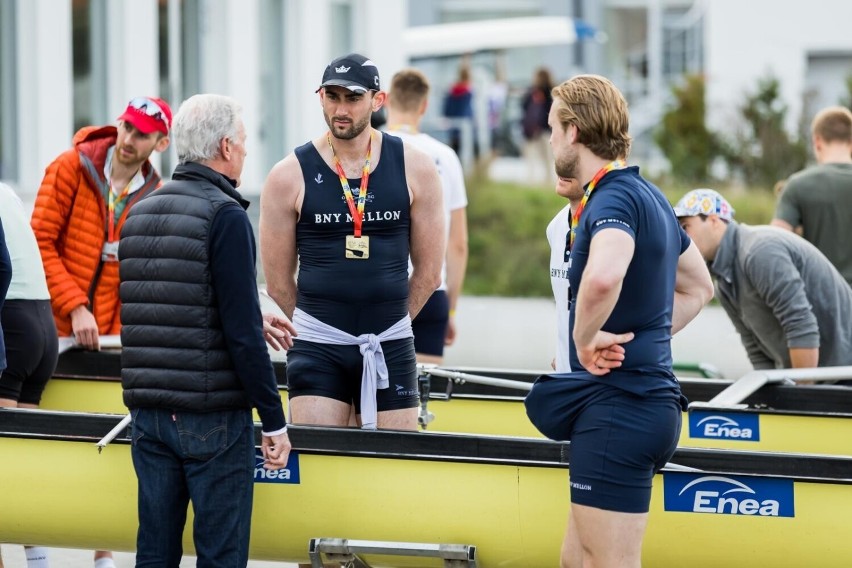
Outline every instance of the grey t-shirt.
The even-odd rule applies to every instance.
[[[779,199],[775,217],[788,223],[794,227],[802,226],[803,237],[817,247],[832,263],[840,272],[848,283],[852,286],[852,201],[852,163],[834,163],[814,166],[792,175]]]
[[[731,221],[710,268],[717,285],[718,298],[740,334],[749,357],[755,369],[789,368],[791,364],[789,348],[819,348],[819,366],[852,365],[852,290],[824,255],[812,245],[793,233],[774,227],[740,225]]]

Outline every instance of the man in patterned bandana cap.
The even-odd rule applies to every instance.
[[[852,313],[852,290],[831,262],[813,245],[795,234],[774,227],[741,225],[733,220],[734,210],[723,196],[711,189],[697,189],[686,194],[675,206],[675,212],[683,228],[696,244],[707,263],[717,288],[717,297],[734,324],[755,369],[798,368],[852,364],[852,332],[847,319],[836,315]]]

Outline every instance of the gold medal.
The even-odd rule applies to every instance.
[[[359,237],[352,235],[346,235],[346,245],[345,258],[350,259],[369,259],[369,237],[363,235]]]

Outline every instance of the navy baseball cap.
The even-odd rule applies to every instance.
[[[317,91],[328,86],[337,86],[344,87],[353,92],[364,93],[372,90],[376,91],[380,90],[380,85],[378,69],[374,62],[362,55],[356,53],[352,53],[333,60],[324,71],[321,84]]]

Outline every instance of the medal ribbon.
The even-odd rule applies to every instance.
[[[327,141],[333,155],[334,164],[338,174],[345,199],[354,223],[354,236],[360,239],[362,229],[363,219],[369,178],[372,138],[372,130],[371,132],[361,178],[357,204],[357,209],[353,196],[346,174],[334,150],[331,140],[330,131],[327,135]]]
[[[128,195],[131,189],[132,179],[116,199],[114,192],[110,183],[108,194],[109,195],[108,202],[108,242],[115,242],[116,238],[114,233],[115,227],[115,208],[116,204],[124,200]]]
[[[626,167],[624,160],[614,160],[603,167],[595,174],[589,183],[579,204],[576,211],[572,213],[570,227],[569,250],[573,245],[576,228],[579,224],[580,217],[592,192],[603,177],[609,172]]]

